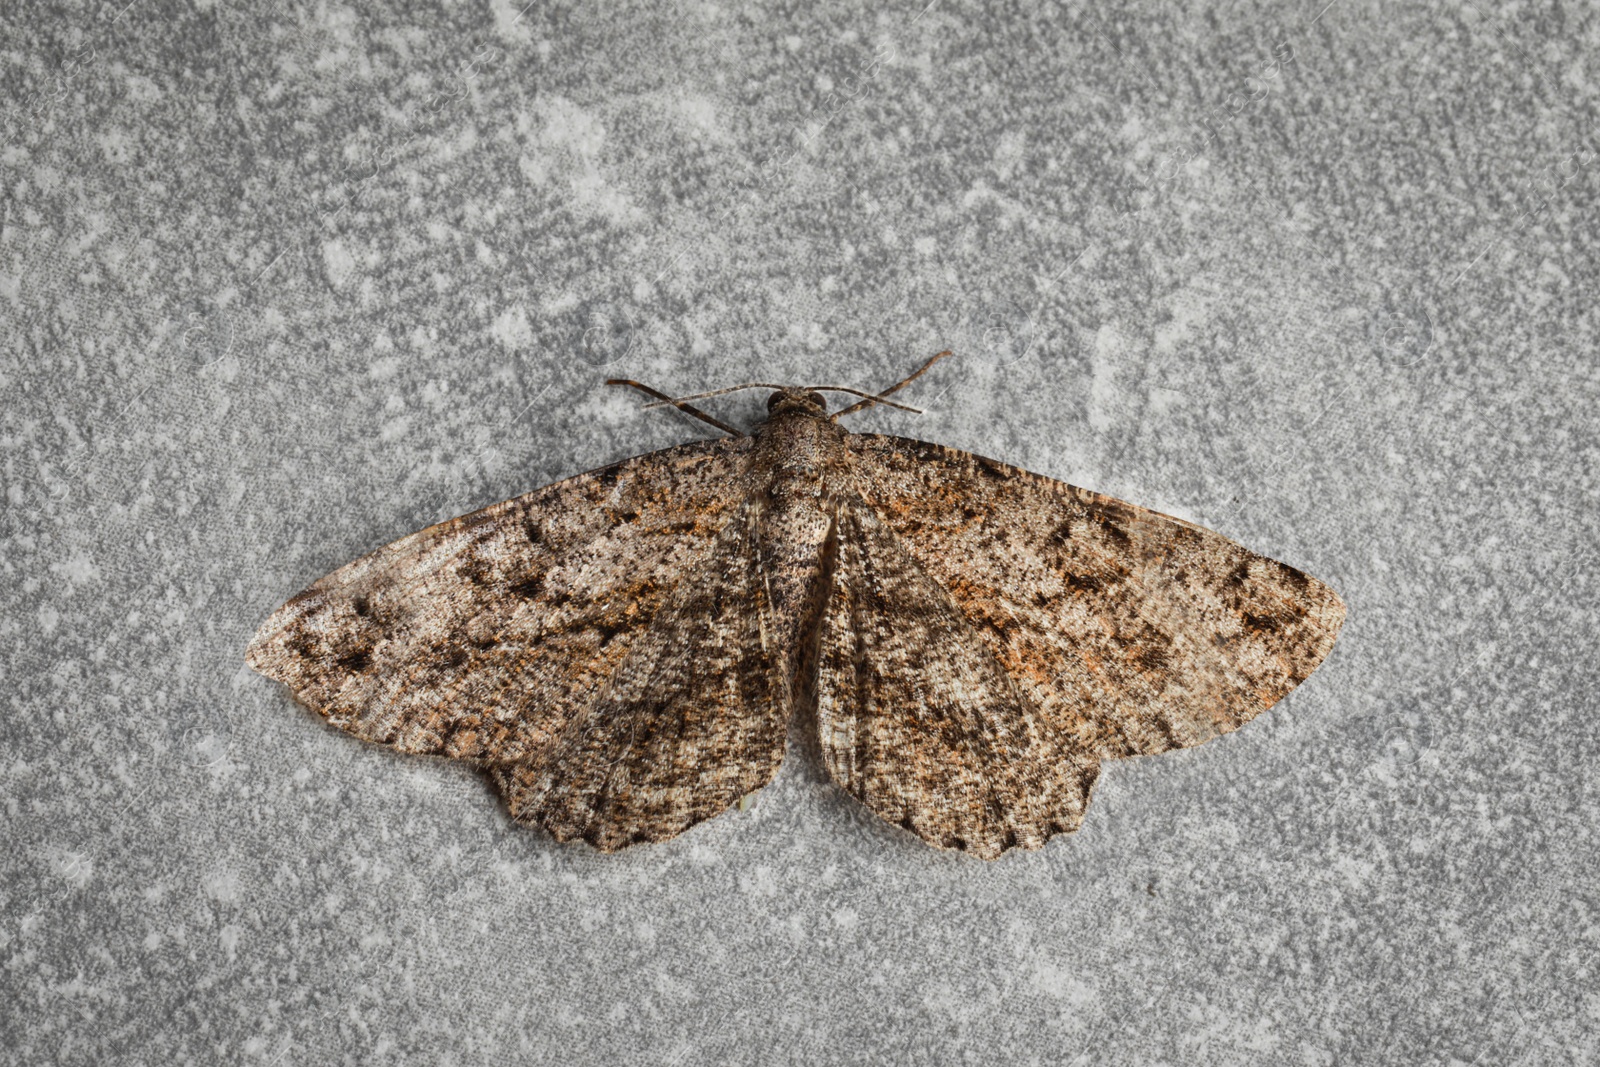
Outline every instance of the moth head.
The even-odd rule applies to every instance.
[[[802,388],[785,388],[770,394],[767,404],[769,416],[790,413],[797,413],[816,416],[824,416],[827,412],[826,402],[820,393],[814,390]]]

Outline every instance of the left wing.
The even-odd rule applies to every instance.
[[[329,574],[283,605],[263,624],[246,653],[252,668],[289,686],[298,699],[350,734],[403,751],[485,762],[517,819],[542,825],[560,840],[582,837],[602,849],[669,838],[770,781],[783,756],[788,712],[787,689],[773,688],[771,663],[760,639],[765,591],[753,580],[752,509],[746,472],[750,437],[695,442],[625,460],[416,532]]]
[[[749,438],[698,441],[630,459],[417,531],[328,574],[278,608],[261,626],[245,654],[251,668],[288,686],[299,700],[348,733],[410,753],[508,761],[527,757],[550,743],[576,711],[588,705],[683,574],[699,560],[746,496],[743,473]]]
[[[520,761],[488,768],[516,820],[540,825],[562,841],[582,838],[604,852],[636,843],[663,841],[720,812],[772,780],[784,755],[790,704],[761,638],[769,607],[757,570],[754,548],[755,507],[747,505],[726,525],[705,557],[686,575],[633,644],[591,704],[576,712],[550,745]]]

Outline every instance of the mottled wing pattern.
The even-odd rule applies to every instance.
[[[1344,604],[1330,588],[1292,567],[1267,559],[1203,527],[964,452],[928,443],[880,435],[850,435],[859,492],[925,573],[944,589],[1024,700],[1038,710],[1042,732],[1055,749],[1105,758],[1146,754],[1190,746],[1234,729],[1266,709],[1304,680],[1331,650],[1344,616]]]
[[[299,700],[355,736],[409,752],[508,762],[543,757],[585,710],[617,697],[610,683],[625,659],[660,656],[660,641],[645,640],[650,624],[743,505],[748,438],[730,438],[676,446],[578,476],[409,535],[324,577],[286,603],[263,624],[246,653],[252,668],[289,686]]]
[[[1054,833],[1075,830],[1083,815],[1099,763],[1053,741],[1036,702],[1003,668],[948,590],[914,559],[870,505],[846,498],[839,511],[836,561],[831,595],[823,611],[816,691],[822,758],[831,778],[880,817],[911,830],[932,844],[993,858],[1012,847],[1038,848]]]
[[[748,503],[724,529],[710,553],[689,573],[588,707],[569,721],[560,739],[538,757],[491,770],[517,819],[542,825],[562,841],[580,838],[607,852],[633,843],[667,840],[770,782],[784,754],[790,705],[761,639],[768,606],[753,547],[756,506]]]

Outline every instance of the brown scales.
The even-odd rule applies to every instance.
[[[817,392],[783,387],[771,395],[768,420],[746,435],[654,390],[644,390],[734,433],[626,460],[422,530],[335,571],[286,603],[259,629],[246,658],[344,731],[405,751],[477,761],[505,795],[514,818],[605,850],[673,837],[765,785],[776,775],[795,710],[814,717],[827,773],[873,812],[935,844],[992,859],[1011,847],[1033,848],[1080,825],[1101,760],[1193,746],[1247,722],[1302,682],[1331,650],[1345,610],[1329,587],[1205,528],[967,453],[905,438],[844,432],[837,417],[876,402],[905,382],[829,416]]]

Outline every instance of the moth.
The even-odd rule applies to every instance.
[[[912,439],[844,430],[840,417],[887,400],[947,353],[877,395],[846,388],[770,386],[766,420],[744,433],[687,402],[629,380],[619,380],[716,427],[726,436],[674,446],[567,479],[409,535],[325,576],[270,615],[248,648],[247,662],[345,732],[405,752],[472,760],[495,782],[515,819],[605,851],[672,838],[770,783],[779,767],[792,715],[814,730],[827,775],[872,812],[935,845],[992,859],[1013,848],[1035,849],[1080,825],[1102,762],[1196,745],[1245,724],[1305,680],[1332,649],[1346,609],[1328,585],[1201,526],[969,453]],[[824,389],[864,398],[829,414]]]

